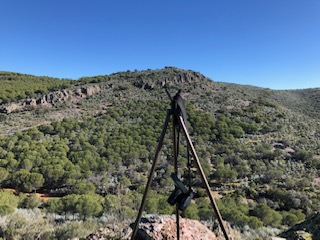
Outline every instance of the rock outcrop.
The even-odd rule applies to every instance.
[[[142,218],[139,227],[138,235],[138,239],[145,240],[167,240],[172,239],[170,240],[176,239],[177,233],[176,224],[176,220],[175,216],[163,216],[155,215],[153,216],[149,216],[145,218]],[[187,240],[194,240],[198,239],[205,240],[215,240],[216,238],[215,234],[208,228],[198,221],[184,218],[180,218],[179,225],[180,223],[180,238]]]
[[[143,77],[141,76],[136,77],[133,83],[134,86],[144,89],[149,90],[147,89],[161,88],[165,86],[169,87],[169,86],[185,84],[193,84],[204,80],[207,79],[205,76],[198,72],[191,71],[187,71],[177,70],[176,69],[177,73],[173,75],[168,72],[164,71],[157,74],[152,75]],[[174,68],[173,71],[175,71],[176,70]]]
[[[47,107],[51,107],[64,102],[76,103],[83,98],[87,98],[103,90],[102,86],[95,84],[97,85],[85,85],[58,91],[51,92],[47,94],[40,97],[35,98],[31,98],[21,101],[17,103],[12,103],[1,108],[0,107],[0,112],[8,114],[17,111],[22,111],[31,107],[43,106]]]
[[[141,219],[139,226],[139,230],[137,234],[136,239],[141,240],[172,240],[176,239],[176,220],[174,215],[171,216],[167,215],[148,215]],[[196,220],[180,218],[180,239],[187,240],[213,240],[218,239],[214,233],[207,227],[200,222]],[[88,240],[93,240],[116,239],[127,240],[131,238],[132,233],[132,229],[128,227],[124,227],[123,224],[118,225],[114,224],[115,225],[109,225],[104,228],[100,229],[98,232],[87,237]],[[133,224],[130,225],[133,227]]]
[[[117,223],[115,224],[109,224],[104,227],[99,229],[98,231],[94,233],[89,235],[86,239],[89,240],[107,240],[111,239],[118,240],[127,240],[131,239],[132,231],[132,229],[127,225],[129,224],[121,223]]]

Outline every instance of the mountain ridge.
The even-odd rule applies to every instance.
[[[82,118],[105,113],[109,107],[128,100],[151,99],[156,95],[156,99],[169,100],[163,88],[167,87],[172,92],[182,89],[186,100],[203,110],[211,113],[236,111],[243,108],[250,108],[263,103],[265,111],[282,112],[279,116],[284,115],[296,115],[296,119],[306,122],[311,121],[316,128],[320,113],[317,109],[320,108],[320,103],[317,99],[320,94],[320,88],[308,89],[306,93],[302,90],[293,91],[289,90],[273,90],[243,85],[215,82],[198,72],[170,67],[158,70],[130,71],[114,73],[109,75],[81,78],[70,86],[64,86],[59,91],[45,93],[12,103],[0,104],[2,114],[0,118],[7,121],[2,121],[0,125],[3,134],[11,134],[20,129],[25,129],[68,117]],[[103,92],[99,91],[92,93],[86,94],[87,89],[103,89]],[[263,121],[268,117],[260,115],[255,121]],[[303,127],[297,123],[293,130]],[[56,102],[54,108],[52,102],[55,98]],[[282,129],[288,126],[282,124]],[[281,118],[273,120],[279,122]],[[313,94],[308,94],[311,90]],[[14,113],[14,109],[19,111]],[[14,117],[18,120],[13,121]],[[306,131],[311,132],[315,130]]]
[[[165,67],[167,68],[155,70],[130,71],[114,73],[109,75],[104,75],[89,77],[82,77],[77,80],[72,81],[72,85],[82,85],[86,83],[98,83],[110,81],[111,82],[115,80],[120,81],[124,80],[130,82],[133,86],[147,90],[156,87],[160,88],[164,87],[177,86],[180,84],[194,84],[194,87],[199,87],[197,83],[201,82],[201,88],[204,90],[213,86],[208,85],[208,82],[215,83],[216,89],[210,89],[214,91],[218,91],[220,87],[237,89],[251,93],[256,91],[260,94],[267,95],[271,95],[274,97],[273,101],[277,101],[286,107],[291,108],[301,109],[301,107],[312,106],[307,110],[311,110],[315,114],[320,107],[320,102],[319,97],[320,88],[316,88],[295,90],[273,90],[266,88],[262,88],[253,86],[229,83],[216,82],[195,71],[180,69],[172,67]],[[6,72],[0,72],[5,74],[7,80],[12,73],[15,76],[37,78],[41,79],[44,77],[37,77],[32,75]],[[65,83],[69,82],[65,80],[59,80]],[[29,94],[28,98],[32,98],[33,96]],[[65,84],[62,89],[68,87]],[[55,78],[48,78],[54,80],[58,80]],[[29,93],[26,89],[26,95]],[[45,94],[49,94],[48,90]],[[0,103],[0,106],[5,104]]]

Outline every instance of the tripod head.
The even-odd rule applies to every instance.
[[[166,93],[168,94],[169,98],[171,101],[171,110],[172,110],[175,117],[174,118],[174,122],[176,126],[179,125],[177,118],[177,116],[181,115],[185,124],[187,123],[187,111],[185,106],[183,97],[181,95],[181,89],[177,92],[173,98],[171,96],[166,87],[165,89]]]
[[[178,113],[178,114],[182,116],[183,119],[185,124],[186,124],[187,120],[187,111],[184,102],[184,100],[180,94],[181,92],[181,90],[180,89],[174,97],[171,103],[172,109],[175,109]]]

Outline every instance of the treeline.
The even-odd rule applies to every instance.
[[[41,76],[42,77],[30,75],[17,73],[7,72],[0,72],[0,104],[4,104],[9,102],[18,100],[38,94],[44,94],[53,91],[61,89],[66,88],[73,85],[75,81],[69,80],[63,80],[56,78]]]

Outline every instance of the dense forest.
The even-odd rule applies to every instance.
[[[186,102],[188,114],[188,128],[211,188],[218,197],[217,202],[223,218],[242,233],[244,239],[259,239],[278,234],[320,212],[319,182],[320,166],[319,89],[288,91],[276,91],[248,86],[215,82],[195,72],[168,67],[160,70],[130,71],[95,77],[85,77],[73,82],[68,80],[46,79],[27,75],[2,73],[3,81],[34,82],[33,88],[10,84],[10,96],[7,88],[1,89],[2,104],[20,100],[27,95],[38,94],[71,86],[100,85],[104,90],[77,103],[66,102],[46,110],[41,107],[0,115],[0,128],[10,128],[15,120],[21,124],[21,130],[10,134],[0,135],[0,187],[0,238],[14,238],[33,239],[38,234],[42,234],[42,239],[83,237],[109,222],[133,221],[137,213],[167,110],[171,104],[163,88],[167,87],[172,94],[181,89]],[[166,202],[174,186],[169,174],[173,173],[172,157],[172,133],[168,130],[145,209],[146,213],[161,214],[173,214],[173,207]],[[194,200],[182,216],[211,223],[216,220],[197,170],[192,166],[192,187],[196,193]],[[179,160],[179,175],[187,182],[187,158],[185,142],[182,137]],[[17,227],[19,221],[25,223],[38,211],[48,216],[31,221],[35,230],[30,232],[24,227]],[[62,120],[51,119],[50,115],[64,112]],[[75,117],[69,112],[76,109],[84,113]],[[39,198],[37,193],[46,194],[45,200]],[[45,124],[39,124],[36,120],[42,119]],[[14,193],[4,189],[15,189]],[[315,233],[314,240],[320,237]],[[13,79],[8,76],[20,76]],[[45,223],[46,228],[40,228]]]

